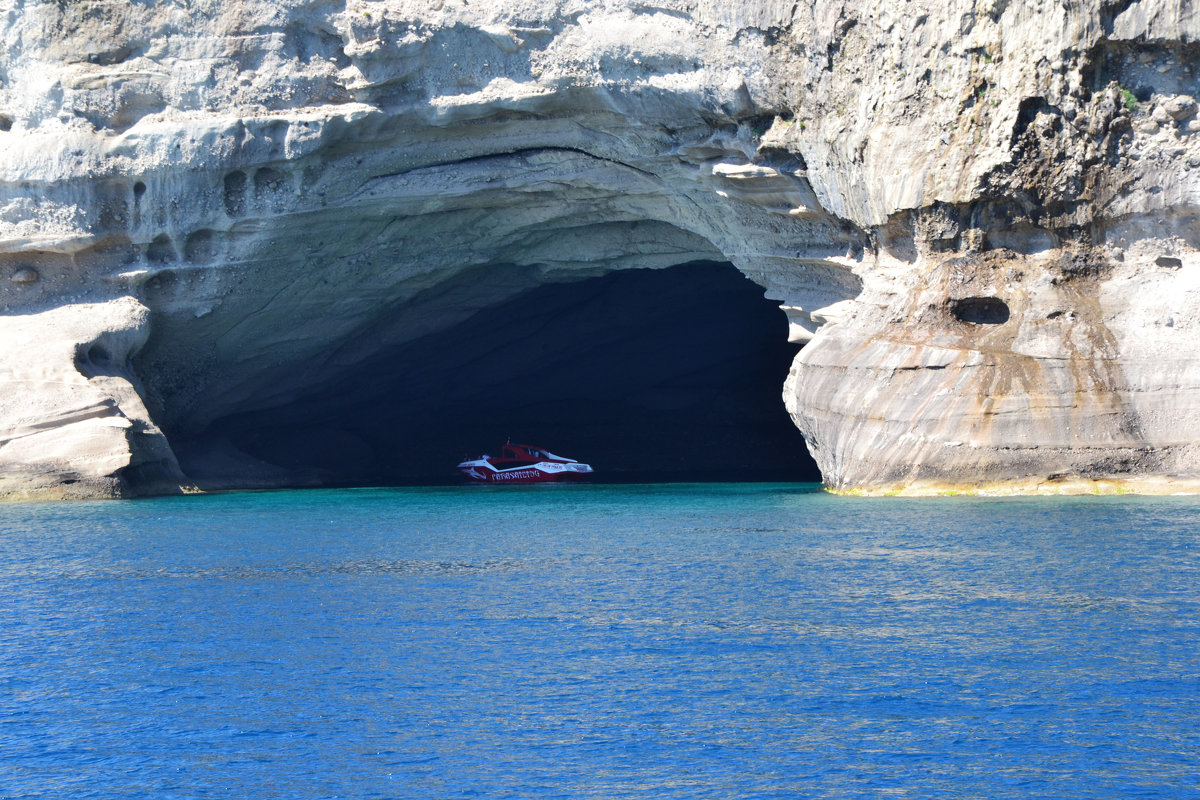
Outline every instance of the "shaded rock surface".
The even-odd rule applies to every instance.
[[[460,325],[381,351],[320,389],[281,408],[220,418],[196,436],[169,434],[186,472],[202,486],[249,485],[271,478],[262,464],[275,464],[314,484],[435,483],[458,479],[449,469],[459,457],[497,451],[505,439],[553,443],[555,452],[587,460],[604,481],[751,479],[819,480],[819,475],[785,409],[778,391],[796,349],[786,341],[786,322],[756,286],[727,264],[690,264],[662,270],[629,270],[575,282],[543,285],[500,305],[484,309]],[[229,451],[235,447],[258,460],[252,469],[230,472]]]
[[[249,419],[315,403],[395,354],[550,283],[706,261],[730,262],[783,308],[799,351],[783,396],[829,486],[839,490],[934,491],[948,488],[1187,488],[1196,477],[1200,373],[1195,362],[1197,258],[1197,18],[1177,2],[1138,2],[711,2],[304,0],[136,4],[93,0],[20,5],[0,21],[0,321],[4,328],[0,406],[0,470],[14,493],[118,494],[190,485],[171,444],[192,449],[222,420]],[[286,465],[266,463],[231,440],[204,458],[209,471],[282,485],[298,478]],[[101,366],[79,359],[99,340],[112,341]]]

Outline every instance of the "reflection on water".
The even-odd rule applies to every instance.
[[[561,491],[455,488],[249,494],[98,504],[0,506],[0,797],[573,798],[926,797],[1200,797],[1200,728],[1194,710],[1200,684],[1200,503],[1187,499],[857,500],[781,485],[592,486]]]

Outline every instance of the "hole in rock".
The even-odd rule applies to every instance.
[[[75,366],[80,374],[89,379],[97,376],[111,374],[115,361],[113,355],[104,345],[96,342],[86,345],[77,346],[75,357]]]
[[[110,364],[112,360],[111,356],[107,350],[101,345],[95,344],[90,347],[87,352],[87,360],[92,364],[98,366],[106,366]]]
[[[213,252],[213,231],[208,229],[202,229],[193,232],[186,238],[184,246],[184,257],[187,262],[195,264],[201,264],[212,258]]]
[[[176,259],[175,249],[169,236],[165,233],[159,235],[152,240],[147,249],[146,256],[148,261],[155,264],[166,264],[174,262]]]
[[[271,193],[281,190],[287,177],[280,171],[266,166],[256,171],[254,177],[254,184],[255,196],[260,199]]]
[[[229,460],[237,451],[288,472],[287,482],[332,485],[373,485],[459,482],[453,466],[464,457],[495,452],[507,437],[593,464],[596,481],[733,480],[819,480],[819,473],[782,403],[782,386],[797,348],[787,342],[787,319],[759,288],[730,265],[705,262],[657,270],[622,271],[575,282],[541,285],[478,313],[446,330],[378,352],[348,372],[320,376],[317,364],[297,366],[313,388],[306,396],[283,407],[226,415],[190,441],[173,439],[184,470],[202,486],[238,485]]]
[[[950,311],[956,319],[964,322],[976,324],[1002,324],[1008,321],[1010,317],[1010,310],[1006,303],[998,298],[992,297],[969,297],[952,300],[950,304]]]
[[[244,172],[237,170],[225,175],[223,182],[223,201],[228,216],[235,218],[240,216],[244,213],[247,178]]]

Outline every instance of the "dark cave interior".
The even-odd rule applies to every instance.
[[[204,489],[248,482],[224,471],[213,443],[229,443],[264,464],[264,484],[346,486],[458,483],[454,466],[461,458],[494,451],[506,440],[531,443],[592,464],[597,482],[743,480],[818,481],[819,473],[782,403],[781,388],[797,346],[787,342],[786,318],[758,287],[727,263],[700,262],[656,270],[627,270],[574,282],[543,284],[449,329],[374,355],[330,387],[282,407],[223,418],[197,439],[175,446],[184,470]]]

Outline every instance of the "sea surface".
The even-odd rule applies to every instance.
[[[666,484],[645,486],[451,487],[234,494],[123,502],[0,505],[0,798],[321,798],[1171,798],[1200,798],[1200,500],[1183,498],[840,499],[797,484]]]

